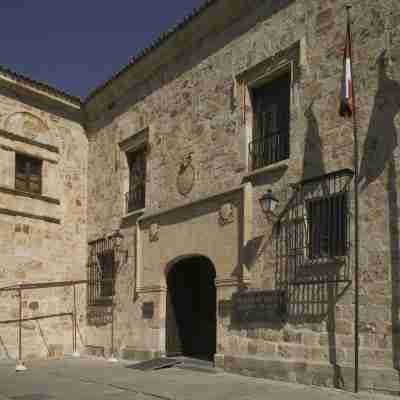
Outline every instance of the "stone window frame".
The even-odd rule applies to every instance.
[[[7,162],[3,167],[7,168],[9,172],[5,175],[6,179],[0,183],[0,193],[31,198],[52,204],[61,205],[60,198],[61,193],[57,189],[57,195],[48,191],[49,186],[47,181],[50,164],[52,169],[57,168],[60,157],[60,151],[58,147],[46,144],[26,138],[20,135],[0,129],[0,151],[7,153]],[[17,154],[37,160],[41,162],[41,184],[40,193],[23,191],[16,188],[16,158]],[[13,210],[14,213],[18,211]]]
[[[43,160],[39,158],[19,152],[15,152],[15,162],[14,187],[15,191],[18,191],[40,196],[42,194],[43,182]],[[25,189],[18,187],[18,180],[20,180],[18,170],[18,169],[23,165],[26,170],[24,176],[24,180],[27,185]],[[39,170],[37,176],[38,180],[37,184],[38,188],[35,190],[31,188],[32,177],[37,175],[31,171],[33,166]]]
[[[150,148],[149,137],[150,132],[149,127],[145,127],[122,141],[118,143],[119,151],[125,154],[122,158],[123,165],[121,178],[123,198],[123,206],[124,214],[127,215],[144,212],[147,202],[147,192],[149,171],[148,162],[148,153]],[[130,180],[129,159],[131,154],[140,151],[145,151],[145,165],[146,171],[144,201],[144,207],[128,211],[128,203],[127,198],[130,188]]]
[[[258,173],[267,170],[274,169],[281,166],[286,168],[291,156],[290,147],[292,134],[293,130],[291,122],[294,114],[295,92],[295,86],[299,83],[300,77],[300,66],[304,63],[305,51],[304,45],[300,40],[291,46],[281,51],[239,74],[235,78],[237,103],[239,104],[240,113],[241,139],[241,158],[245,167],[246,174]],[[250,161],[249,144],[253,139],[254,127],[254,122],[253,105],[251,99],[251,93],[254,88],[261,87],[272,82],[286,74],[290,74],[289,129],[289,157],[285,159],[257,169],[252,169]]]

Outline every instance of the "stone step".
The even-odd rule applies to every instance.
[[[175,364],[175,368],[186,369],[201,372],[209,373],[214,374],[218,371],[214,368],[214,363],[210,361],[199,359],[187,357],[178,357],[176,358],[180,361],[179,364]]]

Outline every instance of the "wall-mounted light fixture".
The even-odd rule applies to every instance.
[[[122,244],[124,236],[123,238],[123,236],[119,229],[117,229],[113,235],[115,240],[115,246],[117,250],[121,249]]]
[[[275,217],[275,216],[274,212],[279,202],[279,200],[273,196],[272,191],[270,188],[259,200],[261,207],[263,211],[267,216],[268,217]]]
[[[122,233],[121,233],[119,229],[117,229],[113,234],[114,243],[115,249],[116,254],[120,257],[120,263],[125,263],[128,257],[128,251],[123,247],[124,237]]]

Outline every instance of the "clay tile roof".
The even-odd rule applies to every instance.
[[[139,51],[136,55],[132,57],[128,64],[123,67],[122,69],[115,73],[112,77],[101,84],[90,93],[89,94],[84,101],[86,103],[100,92],[126,71],[132,66],[138,62],[151,52],[158,48],[169,38],[183,28],[190,22],[213,4],[219,0],[205,0],[205,2],[200,6],[194,9],[190,14],[185,17],[178,23],[159,35],[149,46]]]
[[[37,89],[64,100],[66,100],[80,107],[82,104],[80,97],[73,96],[51,86],[45,83],[37,81],[29,77],[19,74],[4,66],[0,65],[0,74],[4,75],[13,80],[31,87]]]

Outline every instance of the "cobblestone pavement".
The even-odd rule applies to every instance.
[[[127,399],[142,400],[168,400],[172,399],[205,400],[237,400],[283,400],[292,399],[295,395],[297,400],[357,400],[391,400],[395,397],[364,393],[357,395],[339,391],[245,377],[221,372],[217,374],[172,368],[155,371],[144,372],[126,368],[127,363],[123,362],[112,364],[103,360],[83,359],[66,359],[57,361],[37,361],[30,363],[28,371],[16,373],[14,369],[15,365],[10,362],[0,361],[0,400],[58,400],[71,399],[75,400],[98,399],[123,400]]]

